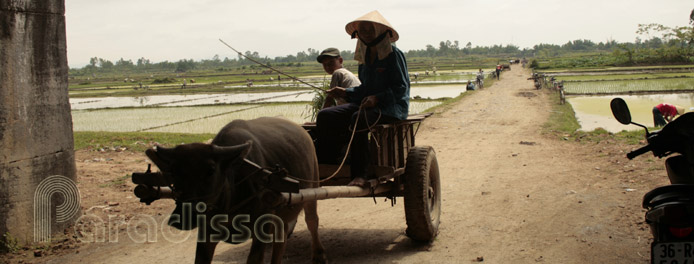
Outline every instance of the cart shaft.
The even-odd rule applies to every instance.
[[[390,184],[381,184],[372,190],[368,188],[364,188],[355,186],[327,186],[316,188],[301,189],[299,193],[282,193],[282,195],[288,204],[295,204],[305,202],[337,198],[356,197],[368,197],[373,194],[374,195],[392,190]]]
[[[366,197],[375,196],[390,191],[394,183],[378,184],[374,189],[354,186],[328,186],[313,188],[302,189],[297,193],[282,192],[281,194],[286,204],[296,204],[304,202],[336,198],[359,197]],[[168,187],[151,187],[140,185],[137,186],[135,194],[139,198],[143,198],[155,200],[160,199],[174,199],[172,190]]]

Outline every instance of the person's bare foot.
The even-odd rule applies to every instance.
[[[365,178],[361,177],[355,177],[349,184],[348,182],[348,186],[356,186],[364,188],[367,184],[367,180]]]

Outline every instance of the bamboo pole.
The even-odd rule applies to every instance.
[[[372,190],[369,188],[365,188],[354,186],[323,186],[325,187],[301,189],[299,193],[282,193],[283,198],[287,201],[287,204],[296,204],[304,202],[337,198],[354,197],[360,197],[372,195]],[[385,184],[378,185],[373,191],[373,194],[378,194],[391,190],[390,186]]]
[[[354,186],[328,186],[313,188],[301,189],[299,193],[281,193],[282,196],[287,204],[296,204],[304,202],[347,197],[367,197],[372,194],[374,195],[389,191],[391,190],[391,185],[387,184],[379,184],[373,190],[373,194],[371,188],[365,188]],[[136,197],[143,199],[150,199],[154,200],[163,199],[175,199],[174,195],[172,191],[169,187],[153,187],[142,185],[138,185],[135,190]]]
[[[279,73],[308,86],[313,89],[325,92],[327,90],[324,90],[312,84],[306,82],[302,80],[283,72],[270,66],[260,62],[250,57],[249,57],[238,51],[222,40],[220,38],[219,41],[231,49],[239,55],[255,63]]]

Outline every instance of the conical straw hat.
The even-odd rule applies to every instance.
[[[351,36],[357,29],[358,23],[364,21],[376,23],[386,26],[392,33],[392,37],[390,37],[390,41],[393,42],[397,41],[400,38],[397,32],[391,25],[378,11],[375,10],[362,16],[358,18],[347,24],[345,28],[347,33]]]
[[[679,106],[675,106],[678,114],[681,115],[685,113],[686,111],[684,107]]]

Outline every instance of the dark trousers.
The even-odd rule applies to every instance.
[[[367,178],[367,171],[370,159],[368,145],[368,131],[365,129],[376,124],[387,123],[397,121],[397,119],[389,116],[381,115],[378,108],[364,109],[359,114],[359,105],[350,103],[326,108],[320,111],[317,116],[315,133],[316,139],[315,145],[319,163],[328,164],[339,164],[343,157],[340,155],[342,149],[349,141],[352,134],[351,128],[356,124],[357,133],[355,133],[349,153],[351,162],[350,167],[350,173],[352,178],[359,177]]]
[[[653,115],[654,122],[654,126],[657,127],[665,126],[667,123],[662,114],[658,109],[657,107],[654,107],[652,111]]]

